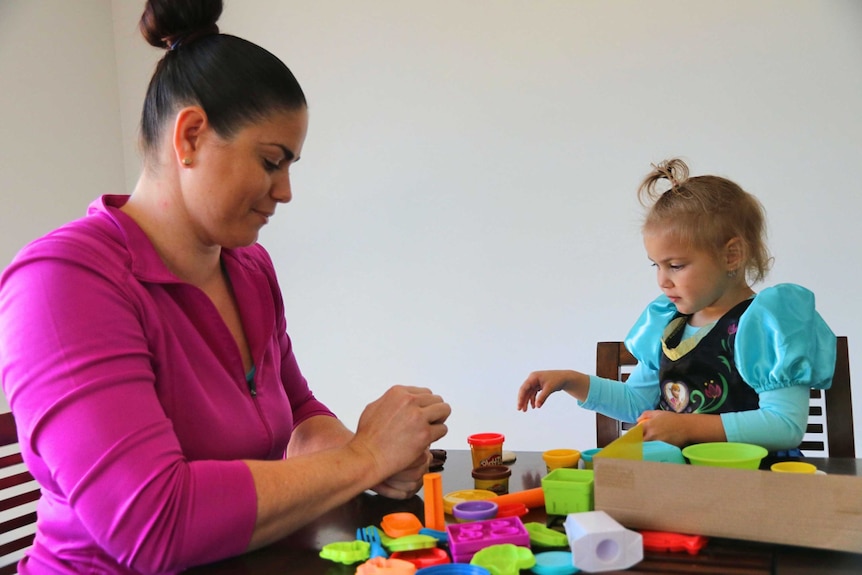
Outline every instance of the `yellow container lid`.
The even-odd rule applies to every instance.
[[[817,472],[817,468],[812,464],[799,461],[785,461],[772,464],[770,468],[773,472],[795,473],[808,474],[814,474]]]
[[[471,490],[463,490],[447,493],[443,498],[443,502],[444,512],[449,515],[452,515],[453,509],[456,504],[466,501],[485,500],[497,497],[498,494],[489,490],[473,489]]]

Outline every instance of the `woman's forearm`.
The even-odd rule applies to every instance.
[[[372,458],[361,451],[361,446],[349,443],[338,447],[301,455],[296,455],[281,461],[246,461],[252,475],[257,497],[257,514],[254,531],[248,549],[256,549],[280,539],[314,519],[384,480],[387,474],[375,469]]]

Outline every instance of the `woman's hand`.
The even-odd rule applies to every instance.
[[[526,412],[528,407],[540,408],[551,394],[561,390],[565,391],[577,399],[584,400],[589,390],[589,376],[572,370],[549,370],[534,372],[530,374],[521,386],[518,393],[517,409]]]
[[[350,443],[352,447],[362,450],[370,457],[381,476],[386,478],[379,486],[383,495],[409,497],[421,486],[421,479],[430,462],[429,446],[447,433],[445,422],[451,412],[451,407],[439,396],[424,388],[405,386],[394,386],[376,401],[368,405],[360,417],[355,435]]]

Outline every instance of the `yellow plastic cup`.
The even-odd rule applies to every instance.
[[[817,468],[813,464],[795,461],[787,461],[783,462],[778,462],[771,465],[770,469],[774,472],[809,474],[816,474]]]
[[[546,464],[548,473],[555,469],[562,468],[577,468],[581,455],[580,451],[573,449],[554,449],[543,452],[542,457]]]

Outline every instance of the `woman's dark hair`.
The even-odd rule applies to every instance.
[[[148,0],[139,24],[140,29],[148,44],[169,50],[158,64],[148,87],[141,118],[141,147],[145,156],[153,155],[159,144],[163,129],[178,110],[187,105],[199,105],[206,112],[209,122],[220,136],[228,138],[244,126],[262,119],[275,112],[300,109],[307,105],[304,93],[295,77],[283,62],[265,49],[238,37],[219,33],[217,22],[223,10],[222,0]]]

